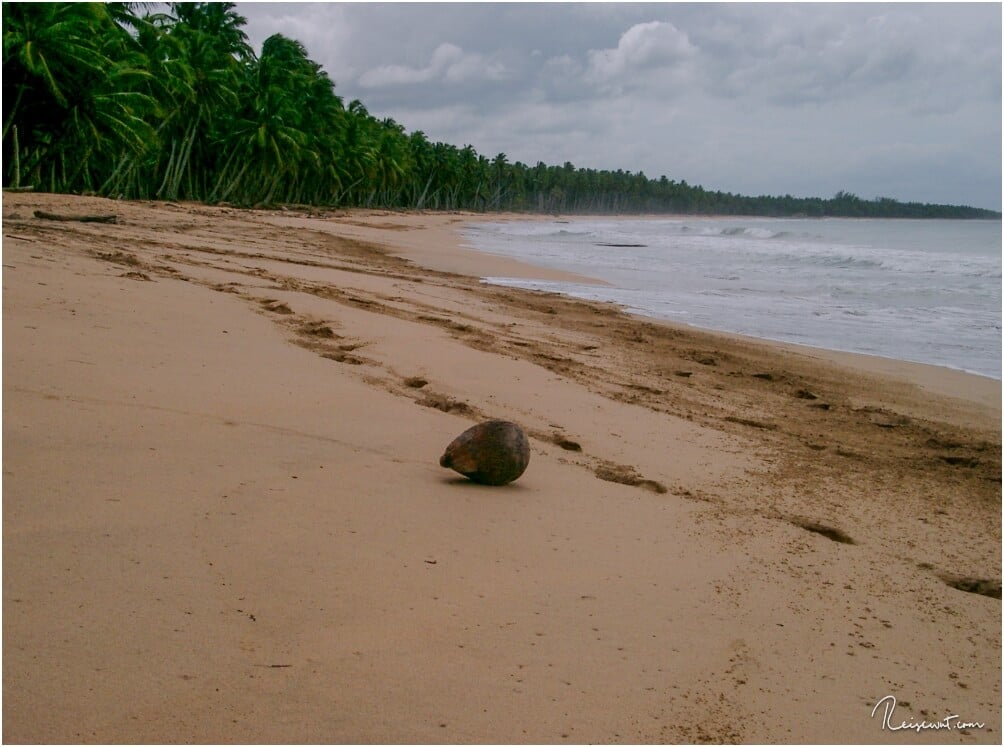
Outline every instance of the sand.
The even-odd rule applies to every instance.
[[[760,742],[999,743],[1001,739],[1001,600],[1001,566],[1001,383],[948,370],[761,342],[627,316],[614,307],[482,285],[482,275],[558,276],[461,248],[456,228],[484,216],[268,210],[8,193],[3,198],[3,735],[5,742]],[[473,423],[491,416],[519,422],[531,436],[531,465],[517,483],[480,487],[437,465],[445,445]],[[890,730],[879,700],[898,699],[888,724],[981,722],[983,728]],[[115,225],[40,220],[34,212],[114,213]]]

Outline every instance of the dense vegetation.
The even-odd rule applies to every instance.
[[[345,106],[329,77],[298,42],[277,34],[266,40],[258,57],[250,47],[232,3],[172,3],[167,13],[137,12],[142,3],[3,3],[3,185],[9,187],[147,199],[182,199],[250,205],[277,203],[367,207],[568,212],[667,212],[810,216],[999,217],[999,213],[972,208],[862,199],[842,191],[833,198],[749,197],[711,191],[667,178],[649,179],[642,173],[511,162],[503,152],[490,159],[471,148],[430,141],[421,131],[409,133],[394,120],[374,118],[358,100]]]

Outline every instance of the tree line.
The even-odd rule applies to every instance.
[[[292,204],[338,207],[572,213],[677,213],[788,216],[999,218],[1001,213],[968,207],[899,202],[891,199],[865,200],[843,191],[829,199],[768,196],[751,197],[709,190],[665,177],[650,179],[643,173],[511,162],[503,152],[489,159],[471,147],[430,141],[422,131],[409,132],[393,119],[373,117],[358,99],[345,106],[328,74],[310,58],[302,44],[279,34],[269,37],[256,56],[243,29],[246,22],[231,3],[172,3],[165,12],[138,12],[144,3],[3,3],[3,186],[137,199],[189,200],[249,206]]]

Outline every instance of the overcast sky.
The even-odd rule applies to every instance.
[[[511,161],[637,171],[742,194],[785,194],[829,197],[841,189],[860,195],[1001,209],[1001,4],[721,4],[237,3],[256,53],[267,36],[278,32],[304,43],[310,57],[325,68],[346,104],[358,97],[375,117],[393,117],[409,131],[422,130],[432,140],[467,145],[490,158],[503,151]]]

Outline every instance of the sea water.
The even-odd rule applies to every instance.
[[[607,286],[493,277],[484,282],[566,294],[583,299],[616,302],[632,312],[750,336],[949,367],[1001,379],[1001,222],[978,220],[684,218],[616,220],[583,219],[476,223],[464,228],[465,242],[472,248],[606,281]]]

